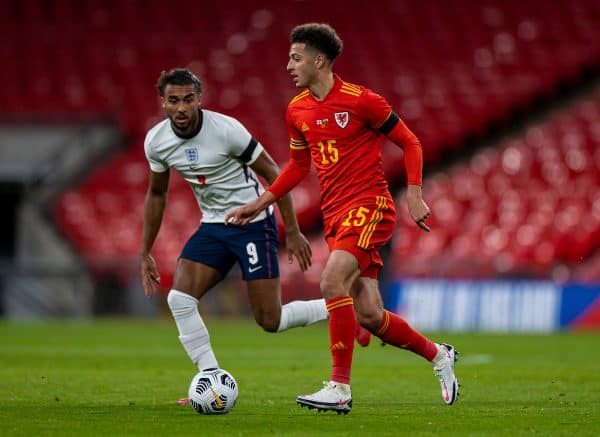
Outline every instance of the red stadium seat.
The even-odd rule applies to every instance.
[[[585,97],[551,116],[548,120],[526,130],[522,137],[505,140],[497,149],[486,149],[474,155],[469,165],[459,165],[447,173],[434,175],[426,181],[425,194],[433,212],[430,222],[434,234],[448,243],[436,247],[434,263],[431,254],[432,237],[415,231],[409,220],[403,220],[392,249],[396,276],[410,276],[474,277],[478,275],[544,277],[551,275],[553,266],[560,265],[561,275],[581,280],[599,279],[595,254],[600,246],[600,181],[599,163],[600,125],[600,95],[597,91],[594,100]]]
[[[159,72],[175,66],[188,66],[199,73],[205,84],[204,104],[209,108],[239,117],[281,165],[288,159],[288,144],[284,123],[284,108],[296,91],[285,72],[289,30],[299,22],[316,20],[332,22],[345,40],[346,52],[336,63],[336,70],[348,81],[363,84],[384,95],[423,142],[426,165],[436,165],[446,152],[456,152],[465,139],[482,135],[492,122],[506,120],[515,109],[526,109],[540,96],[552,96],[558,84],[576,80],[582,70],[600,59],[600,8],[595,0],[506,2],[497,0],[480,3],[458,1],[406,2],[386,0],[376,8],[366,4],[351,8],[310,0],[295,4],[270,0],[259,3],[232,1],[227,6],[184,1],[186,14],[173,15],[170,4],[153,0],[116,1],[35,0],[24,2],[7,1],[0,19],[0,59],[4,60],[0,75],[4,84],[28,83],[24,89],[8,86],[0,113],[7,115],[45,114],[49,119],[60,115],[80,119],[113,113],[132,140],[130,149],[88,178],[78,192],[94,197],[111,199],[112,207],[92,203],[90,216],[102,217],[98,227],[112,222],[109,215],[129,214],[118,195],[145,190],[143,144],[144,132],[162,116],[154,88]],[[429,237],[422,243],[451,269],[451,262],[444,258],[461,226],[484,201],[485,215],[499,221],[513,220],[511,232],[520,227],[535,203],[524,195],[510,217],[493,210],[493,205],[505,191],[522,192],[532,180],[542,188],[565,190],[565,182],[577,180],[580,172],[595,176],[595,187],[599,184],[600,154],[588,146],[599,137],[598,99],[577,110],[585,115],[570,114],[563,129],[579,132],[585,147],[574,150],[565,145],[563,136],[534,129],[498,156],[492,152],[474,158],[478,162],[461,171],[460,184],[452,189],[452,197],[435,202],[449,217],[431,217],[437,226],[444,227],[445,237]],[[309,229],[319,223],[318,201],[314,177],[295,192],[302,226]],[[128,236],[139,234],[138,221],[117,222],[116,229],[124,235],[119,247],[100,241],[98,249],[85,245],[96,260],[100,253],[135,256],[134,240]],[[384,145],[386,171],[392,181],[404,176],[401,153],[391,145]],[[79,231],[68,219],[70,193],[60,201],[56,218],[75,242]],[[184,237],[176,232],[175,242],[162,238],[158,251],[173,255]],[[597,241],[593,231],[582,243],[582,248]],[[183,183],[174,182],[172,194],[187,189]],[[127,203],[140,201],[141,197],[127,194]],[[194,209],[193,199],[186,197],[186,208]],[[379,24],[362,31],[365,21]],[[484,232],[478,220],[474,219],[478,232]],[[469,270],[455,265],[454,272]]]

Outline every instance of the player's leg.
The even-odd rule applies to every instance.
[[[351,410],[352,404],[350,385],[350,379],[355,335],[357,323],[352,298],[349,294],[350,287],[359,273],[357,259],[350,253],[343,250],[333,250],[329,257],[322,275],[320,285],[322,294],[325,298],[329,315],[329,327],[330,349],[332,357],[332,368],[330,381],[326,383],[323,389],[311,394],[298,396],[296,400],[299,405],[320,410],[331,410],[346,414]]]
[[[200,370],[219,367],[210,343],[209,333],[203,320],[198,311],[198,303],[202,296],[222,279],[230,269],[235,260],[216,238],[211,224],[203,224],[193,236],[187,242],[178,261],[174,279],[173,288],[168,294],[167,302],[177,326],[181,343],[190,358]]]
[[[378,281],[374,278],[360,276],[354,283],[351,291],[354,298],[359,322],[366,328],[386,343],[400,348],[409,350],[423,357],[433,365],[435,373],[439,380],[442,391],[444,402],[449,405],[453,404],[458,394],[458,382],[454,374],[454,364],[456,357],[456,352],[452,346],[445,344],[437,344],[432,341],[413,328],[400,316],[384,309],[378,286]]]
[[[338,247],[343,247],[355,256],[359,263],[360,276],[352,286],[351,294],[357,299],[355,303],[360,324],[373,333],[382,338],[385,342],[409,349],[431,361],[437,352],[437,346],[414,330],[400,317],[384,311],[379,291],[377,277],[383,265],[378,250],[390,240],[395,228],[395,211],[392,200],[387,196],[376,196],[375,201],[362,206],[362,210],[370,217],[367,224],[360,229],[351,228],[346,234],[353,236],[358,233],[358,237],[355,241],[348,237],[341,239],[336,243]],[[355,223],[355,220],[347,220],[346,223]]]
[[[377,279],[361,276],[352,286],[352,293],[356,302],[358,321],[367,329],[386,343],[409,350],[423,357],[429,361],[433,360],[438,350],[436,344],[415,330],[401,317],[384,309],[378,287]]]
[[[199,298],[223,278],[218,271],[205,265],[181,258],[178,263],[173,286],[166,299],[179,332],[179,338],[190,359],[196,364],[199,370],[219,367],[210,343],[209,333],[203,320],[198,311]]]
[[[367,347],[370,343],[372,335],[370,331],[369,331],[365,328],[359,323],[357,323],[357,327],[355,335],[355,338],[358,344],[363,347]],[[355,311],[356,313],[356,308]]]
[[[297,327],[306,326],[327,318],[328,314],[324,299],[300,300],[290,302],[282,306],[281,303],[281,288],[279,278],[272,278],[268,279],[256,279],[247,281],[248,295],[251,309],[258,325],[268,332],[281,332],[291,328]]]
[[[235,255],[242,271],[242,277],[247,283],[249,300],[256,322],[268,332],[280,332],[293,327],[304,326],[327,318],[328,313],[323,299],[291,302],[281,307],[281,287],[279,277],[278,252],[278,239],[277,228],[274,216],[269,216],[267,219],[250,224],[242,228],[229,226],[228,247]]]

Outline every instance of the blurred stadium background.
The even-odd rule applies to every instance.
[[[384,95],[419,137],[425,149],[425,198],[433,210],[430,235],[421,232],[410,222],[403,197],[404,173],[401,150],[387,143],[383,150],[385,167],[399,207],[398,229],[385,255],[386,268],[381,279],[387,307],[403,313],[420,328],[509,331],[548,331],[572,327],[600,327],[600,3],[595,0],[560,0],[341,1],[169,2],[150,0],[33,0],[25,2],[6,0],[0,18],[0,78],[4,86],[0,117],[0,191],[2,198],[0,250],[0,311],[6,318],[87,317],[105,314],[155,315],[164,312],[164,297],[146,301],[138,278],[138,253],[148,169],[143,152],[144,132],[163,117],[154,86],[160,72],[178,66],[193,69],[205,83],[203,107],[238,117],[283,166],[289,156],[283,115],[288,101],[296,92],[285,69],[291,27],[304,21],[330,22],[344,39],[346,49],[335,69],[347,81],[363,84]],[[318,279],[328,251],[321,238],[317,180],[313,175],[292,192],[302,228],[311,239],[315,261],[304,276],[281,255],[284,300],[318,296]],[[178,175],[172,178],[165,220],[154,250],[165,290],[169,289],[177,256],[201,217],[191,193]],[[247,314],[245,292],[236,273],[204,300],[203,310],[218,315]],[[441,307],[455,307],[453,320],[442,318]]]

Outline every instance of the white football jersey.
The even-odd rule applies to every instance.
[[[172,129],[168,118],[157,124],[147,132],[144,147],[151,170],[155,172],[166,172],[170,168],[176,169],[190,185],[202,212],[202,221],[209,223],[223,223],[227,212],[251,202],[263,193],[264,189],[254,171],[249,167],[263,151],[262,145],[256,141],[239,121],[231,117],[215,112],[202,109],[202,123],[200,131],[193,138],[185,139],[177,136]],[[262,220],[267,216],[264,210],[254,221]],[[271,206],[268,213],[272,213]]]

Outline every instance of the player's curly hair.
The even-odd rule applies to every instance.
[[[199,95],[202,91],[202,83],[194,73],[187,69],[181,68],[175,68],[168,71],[162,71],[156,85],[158,91],[161,97],[163,97],[165,89],[168,84],[177,85],[193,85],[196,92]]]
[[[332,62],[341,54],[343,47],[343,42],[334,29],[329,24],[323,23],[306,23],[293,28],[291,32],[291,43],[303,43],[321,52]]]

